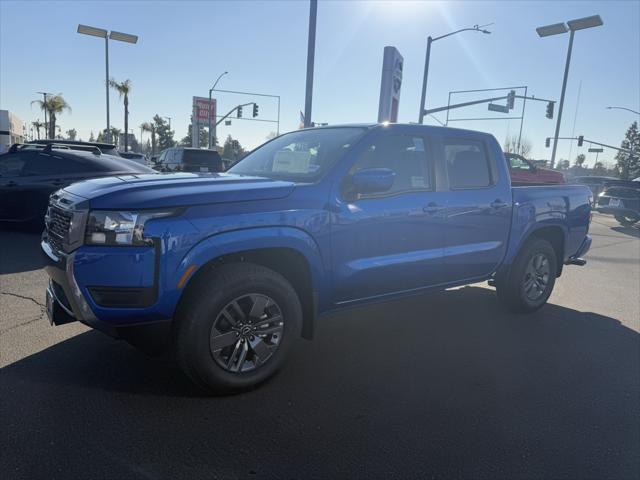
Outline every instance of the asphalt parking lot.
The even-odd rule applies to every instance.
[[[594,243],[585,267],[567,267],[548,305],[531,316],[508,314],[483,284],[351,311],[324,319],[313,342],[301,341],[287,368],[273,380],[248,394],[211,398],[199,396],[167,359],[155,359],[78,324],[50,328],[44,314],[45,275],[41,268],[37,235],[0,231],[0,460],[2,478],[482,478],[626,479],[640,477],[640,229],[619,227],[611,217],[596,214],[592,228]]]

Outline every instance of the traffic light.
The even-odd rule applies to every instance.
[[[237,118],[241,118],[242,116],[242,106],[238,106],[237,111]]]
[[[259,112],[258,113],[259,108],[257,104],[255,102],[253,105],[253,109],[252,114],[253,118],[257,117]]]
[[[511,90],[508,95],[507,98],[507,106],[509,110],[513,109],[514,108],[515,96],[516,93],[515,90]]]
[[[579,136],[578,139],[578,147],[584,146],[583,145],[584,138],[583,136]]]
[[[554,114],[554,109],[555,103],[551,101],[552,102],[548,102],[546,109],[546,118],[552,119]]]
[[[550,139],[548,136],[545,141],[545,147],[548,148],[550,147]]]

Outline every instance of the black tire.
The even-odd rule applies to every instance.
[[[216,267],[200,274],[181,299],[175,318],[174,346],[178,363],[182,370],[197,386],[210,393],[227,393],[249,389],[272,377],[283,365],[293,345],[300,335],[302,323],[302,310],[298,296],[289,282],[279,273],[259,265],[248,263],[234,263]],[[251,316],[253,309],[250,302],[259,298],[266,305],[262,309],[261,320]],[[262,334],[257,325],[268,321],[269,317],[279,321],[259,327],[281,328],[277,333]],[[220,340],[233,341],[234,331],[238,340],[232,344],[216,350]],[[233,324],[228,321],[230,313],[233,318]],[[265,352],[263,358],[257,354]],[[235,367],[242,371],[231,371]],[[236,354],[240,344],[242,349]],[[254,333],[244,332],[253,329]],[[252,368],[246,372],[243,368]]]
[[[553,246],[546,240],[539,238],[534,238],[525,243],[512,265],[508,274],[504,278],[496,280],[496,289],[499,298],[510,311],[518,313],[529,313],[537,310],[545,304],[552,292],[555,282],[557,271],[557,257]],[[546,265],[546,275],[540,275],[540,271],[536,270],[535,265],[542,258]],[[531,274],[532,268],[535,274]]]
[[[615,215],[615,219],[623,226],[628,227],[633,226],[640,219],[622,215]]]

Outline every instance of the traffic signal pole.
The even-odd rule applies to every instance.
[[[216,127],[223,121],[230,116],[233,112],[242,108],[243,107],[251,105],[257,105],[253,102],[249,102],[249,103],[238,105],[231,109],[228,113],[223,116],[215,123],[214,127]]]
[[[587,139],[582,136],[577,137],[557,137],[556,140],[573,140],[584,143],[588,143],[616,150],[630,155],[635,156],[636,154],[635,152],[630,150],[617,147]],[[579,147],[583,145],[580,142]],[[549,136],[546,140],[550,140]]]
[[[450,105],[444,107],[440,107],[432,109],[424,110],[424,116],[429,115],[438,112],[469,106],[485,103],[489,103],[494,101],[507,99],[512,98],[517,98],[521,99],[537,101],[541,101],[547,103],[555,103],[555,101],[530,96],[516,95],[504,95],[506,96],[495,97],[456,104]]]

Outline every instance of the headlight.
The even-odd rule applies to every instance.
[[[85,244],[96,245],[149,245],[151,241],[143,239],[144,225],[149,220],[174,215],[176,211],[110,211],[94,210],[89,213],[85,234]]]

